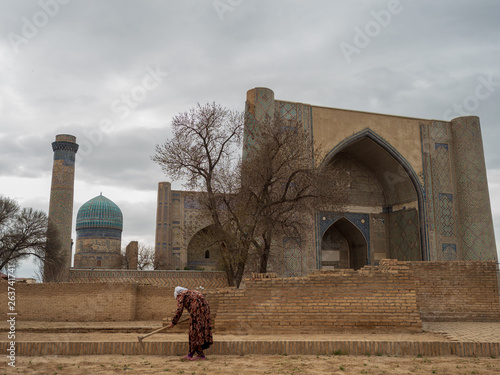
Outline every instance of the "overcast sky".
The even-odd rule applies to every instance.
[[[197,104],[215,101],[231,109],[243,111],[247,90],[257,87],[269,87],[278,99],[323,106],[431,119],[447,120],[467,114],[480,116],[496,234],[500,229],[500,42],[500,1],[423,0],[345,1],[319,0],[185,0],[179,1],[1,0],[0,10],[0,195],[16,199],[21,205],[48,211],[53,153],[50,145],[57,133],[75,134],[80,145],[76,169],[74,215],[82,204],[102,192],[120,207],[124,216],[123,246],[133,239],[154,246],[157,182],[166,180],[159,167],[150,160],[155,144],[168,138],[172,116]],[[26,262],[17,272],[19,277],[33,276],[33,266]]]

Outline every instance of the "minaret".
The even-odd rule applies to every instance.
[[[475,116],[464,116],[451,120],[451,127],[454,150],[456,185],[457,193],[456,204],[459,208],[460,238],[461,246],[459,259],[465,261],[498,261],[488,186],[484,152],[479,118]]]
[[[61,251],[64,256],[64,262],[61,270],[54,270],[49,267],[45,267],[44,274],[45,281],[68,281],[71,264],[72,254],[72,240],[71,238],[72,226],[75,164],[75,158],[78,147],[75,136],[64,134],[56,135],[56,140],[52,143],[52,147],[54,154],[49,212],[49,221],[53,223],[58,229],[61,246]]]

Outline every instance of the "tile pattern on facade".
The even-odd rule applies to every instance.
[[[405,210],[394,212],[389,215],[390,227],[390,241],[389,250],[391,258],[405,261],[418,260],[422,260],[422,257],[420,249],[420,240],[418,235],[419,231],[418,214],[415,209],[408,209],[410,210]]]
[[[452,132],[455,148],[455,163],[456,183],[458,196],[457,198],[460,211],[461,260],[497,260],[496,247],[494,239],[492,219],[486,173],[486,169],[479,120],[476,116],[461,117],[452,121]]]
[[[438,233],[443,236],[448,237],[454,237],[454,225],[453,202],[453,195],[445,193],[439,193],[438,204],[439,210]]]
[[[449,148],[448,144],[444,143],[435,143],[435,149],[433,157],[433,174],[435,181],[436,185],[442,188],[451,188],[451,169],[448,150]]]
[[[450,123],[439,121],[433,121],[429,124],[421,125],[424,158],[424,169],[426,185],[426,205],[428,213],[429,246],[431,250],[429,260],[444,260],[450,257],[449,245],[454,245],[455,252],[458,257],[458,234],[456,229],[458,221],[456,202],[456,191],[454,185],[453,152],[454,144],[452,138]]]
[[[283,238],[284,254],[284,268],[283,273],[284,277],[294,277],[302,275],[302,252],[300,244],[300,240],[297,238]]]
[[[423,180],[426,212],[425,229],[428,233],[427,240],[427,252],[425,256],[427,260],[436,260],[437,258],[436,238],[435,229],[435,216],[434,199],[432,181],[432,160],[430,155],[431,149],[431,142],[430,137],[432,126],[422,123],[420,126],[422,150],[423,174]]]
[[[456,244],[449,244],[443,243],[442,246],[442,255],[443,261],[456,261],[458,260],[457,255],[457,249]]]

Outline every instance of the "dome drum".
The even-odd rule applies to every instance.
[[[80,238],[96,237],[111,238],[116,238],[121,239],[121,235],[122,231],[121,230],[105,228],[99,228],[97,229],[91,228],[87,229],[79,229],[77,232],[77,239]]]

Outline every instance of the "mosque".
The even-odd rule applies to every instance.
[[[498,261],[493,226],[479,118],[474,116],[461,117],[448,121],[414,118],[331,108],[275,99],[273,91],[267,88],[255,88],[247,92],[245,127],[258,126],[268,116],[280,115],[287,119],[301,123],[316,143],[320,143],[325,151],[323,159],[314,161],[323,168],[331,167],[339,168],[348,188],[345,212],[318,210],[311,219],[307,236],[298,242],[293,238],[283,238],[284,249],[274,253],[270,269],[282,276],[301,276],[317,269],[347,268],[358,269],[368,265],[378,265],[380,260],[389,258],[405,261]],[[156,255],[166,259],[169,267],[213,267],[215,261],[193,240],[211,224],[196,220],[200,216],[194,193],[172,190],[169,182],[160,182],[158,188],[158,199],[156,241]]]
[[[76,246],[74,258],[74,268],[122,268],[123,264],[121,253],[121,236],[123,228],[123,216],[119,207],[109,199],[105,197],[101,194],[83,204],[78,211],[76,222]]]
[[[447,121],[406,117],[340,109],[275,99],[273,90],[266,88],[255,88],[247,91],[245,127],[258,126],[266,117],[279,115],[299,123],[309,132],[312,141],[320,141],[324,154],[323,160],[313,160],[322,168],[339,168],[347,182],[347,202],[343,212],[319,210],[311,217],[307,237],[298,241],[293,238],[282,238],[283,250],[274,254],[271,270],[282,276],[301,276],[317,269],[347,268],[358,269],[368,265],[377,265],[380,260],[389,258],[406,261],[498,261],[496,249],[479,117],[473,116],[460,117]],[[211,225],[202,219],[195,192],[172,190],[169,182],[160,182],[158,186],[155,255],[165,269],[217,269],[217,264],[212,254],[194,240]],[[114,203],[101,195],[84,204],[78,211],[75,267],[113,267],[119,254],[122,219],[121,211]],[[74,158],[78,148],[75,137],[59,134],[53,144],[54,164],[49,217],[60,226],[61,239],[71,260],[71,216],[73,200]]]

